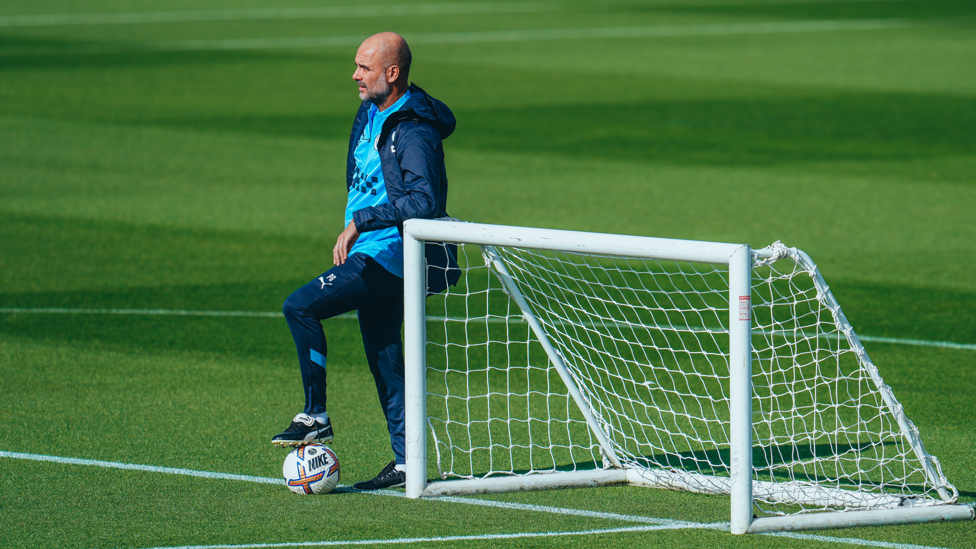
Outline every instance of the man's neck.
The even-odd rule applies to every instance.
[[[403,87],[403,88],[394,86],[392,91],[385,101],[381,104],[376,105],[379,112],[384,111],[397,102],[407,92],[407,88]]]

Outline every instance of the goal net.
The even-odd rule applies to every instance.
[[[921,508],[955,503],[959,493],[944,477],[938,460],[926,452],[918,432],[868,356],[810,258],[800,251],[777,244],[751,253],[747,295],[730,298],[730,264],[679,259],[587,251],[578,241],[584,233],[567,233],[550,249],[519,244],[532,238],[491,238],[475,231],[468,244],[455,232],[460,277],[455,287],[426,298],[424,343],[426,472],[440,479],[478,481],[473,492],[513,489],[531,489],[535,478],[545,487],[562,487],[555,479],[587,472],[626,471],[614,481],[712,494],[732,494],[735,422],[743,422],[751,440],[749,477],[752,494],[747,516],[791,515],[816,511]],[[737,315],[751,326],[749,341],[751,410],[744,418],[734,418],[731,327]],[[427,276],[449,276],[446,271],[427,270]]]

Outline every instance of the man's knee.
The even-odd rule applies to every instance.
[[[304,314],[306,304],[301,296],[301,290],[295,290],[285,301],[283,305],[283,313],[286,318],[298,318]]]

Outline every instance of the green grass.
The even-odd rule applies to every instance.
[[[355,48],[72,54],[78,45],[195,40],[367,35],[393,29],[407,36],[442,32],[894,19],[911,22],[898,29],[701,36],[414,45],[413,80],[452,107],[460,123],[447,145],[451,214],[470,221],[767,245],[777,239],[810,252],[860,335],[976,344],[976,225],[972,221],[976,192],[976,9],[969,1],[652,1],[593,4],[571,1],[554,11],[388,17],[376,17],[0,27],[0,308],[36,307],[277,311],[290,292],[327,269],[342,220],[347,133],[358,102],[351,77]],[[292,340],[282,319],[264,318],[0,313],[0,450],[270,477],[277,477],[283,453],[267,442],[302,405]],[[0,458],[0,547],[88,547],[93,548],[365,540],[600,529],[633,526],[631,522],[349,493],[302,499],[277,486]],[[869,343],[870,355],[967,504],[976,501],[973,351]],[[330,402],[345,485],[371,476],[390,458],[384,423],[353,320],[328,321]],[[726,498],[627,487],[489,496],[485,499],[710,523],[729,520]],[[437,542],[436,547],[677,546],[803,547],[824,542],[758,536],[739,538],[714,530],[673,530],[549,538]],[[0,16],[279,7],[266,1],[44,2],[0,2]],[[971,523],[844,530],[826,535],[957,548],[972,547],[976,531]],[[49,55],[23,54],[43,45]]]

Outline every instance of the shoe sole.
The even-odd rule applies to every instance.
[[[400,483],[379,487],[360,487],[356,486],[360,483],[353,484],[353,488],[358,490],[367,491],[377,490],[389,488],[402,487],[405,485],[405,482],[400,482]]]
[[[309,440],[304,440],[300,441],[296,440],[272,440],[272,444],[277,447],[285,448],[302,446],[313,443],[317,443],[332,444],[334,437],[332,436],[327,436],[325,437],[313,438]]]

